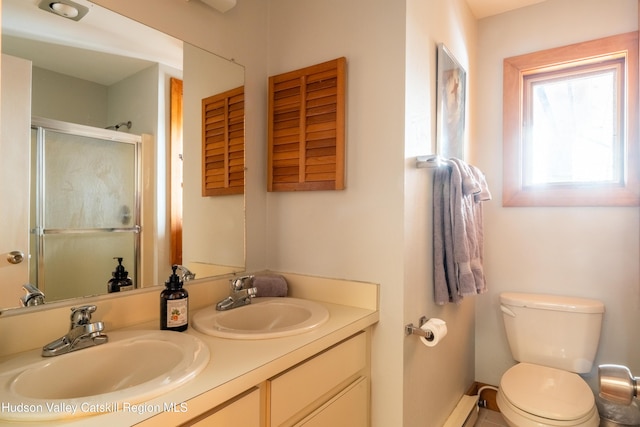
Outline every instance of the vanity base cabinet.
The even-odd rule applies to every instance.
[[[257,384],[246,391],[214,407],[206,407],[207,392],[187,402],[191,414],[161,414],[146,420],[139,426],[191,426],[204,427],[208,426],[223,427],[368,427],[370,423],[370,329],[366,329]]]
[[[270,408],[269,423],[270,427],[279,427],[305,425],[343,425],[351,427],[368,425],[369,413],[368,358],[366,333],[362,332],[293,367],[281,374],[267,381],[268,407]],[[365,421],[345,424],[341,419],[347,420],[352,418]],[[309,419],[310,414],[315,414]],[[351,402],[356,403],[352,407]],[[318,417],[318,421],[312,420]]]

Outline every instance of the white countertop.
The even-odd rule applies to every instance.
[[[137,405],[106,409],[115,411],[101,415],[77,417],[59,421],[49,421],[45,423],[30,423],[0,421],[0,426],[40,425],[55,426],[119,426],[139,424],[152,426],[163,425],[175,425],[193,418],[203,411],[214,407],[329,347],[376,323],[379,318],[378,312],[374,310],[318,301],[328,309],[330,316],[327,322],[308,332],[287,337],[262,340],[237,340],[217,338],[202,334],[190,326],[185,333],[198,337],[208,345],[210,352],[210,359],[208,365],[198,376],[182,386],[159,397]],[[159,329],[157,321],[143,323],[125,329]],[[149,419],[161,412],[162,416],[153,420]],[[173,407],[173,412],[167,410]]]

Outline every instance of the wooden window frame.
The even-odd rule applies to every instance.
[[[334,60],[269,78],[268,145],[268,191],[341,190],[345,188],[345,134],[346,58],[339,58]]]
[[[638,31],[504,59],[503,69],[503,206],[510,207],[535,206],[640,206],[640,193],[638,135]],[[525,131],[523,107],[525,76],[557,70],[569,69],[588,62],[595,62],[623,57],[625,77],[624,103],[622,123],[624,151],[623,158],[624,163],[622,182],[618,184],[570,184],[524,187],[523,182],[523,138]]]

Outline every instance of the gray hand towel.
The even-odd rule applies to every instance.
[[[287,297],[288,285],[286,280],[282,275],[268,274],[262,275],[255,275],[252,283],[256,290],[256,297]]]
[[[453,158],[445,161],[445,166],[437,169],[434,175],[433,187],[433,240],[434,300],[439,306],[448,302],[459,303],[464,296],[483,293],[487,290],[483,267],[483,242],[484,238],[482,202],[492,199],[482,171],[458,159]]]

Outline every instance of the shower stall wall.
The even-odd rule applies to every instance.
[[[32,201],[31,205],[32,255],[30,262],[30,281],[45,293],[47,302],[90,295],[107,293],[107,284],[118,262],[115,258],[123,258],[123,263],[136,287],[140,263],[140,136],[40,118],[32,118],[32,160]]]

